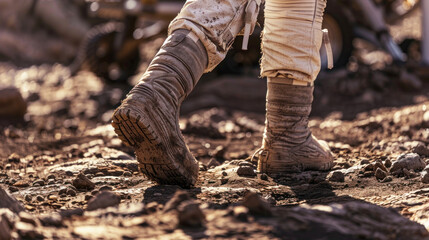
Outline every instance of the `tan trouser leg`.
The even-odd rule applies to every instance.
[[[170,23],[169,32],[170,33],[178,29],[186,29],[195,33],[202,42],[207,51],[209,62],[205,72],[213,70],[225,57],[228,50],[231,46],[236,36],[241,32],[249,18],[252,32],[256,22],[256,18],[261,0],[188,0],[177,17]],[[257,8],[247,8],[251,3],[256,4]]]
[[[320,70],[320,58],[319,51],[322,41],[323,34],[321,28],[324,9],[326,5],[326,0],[266,0],[265,7],[265,24],[263,32],[262,45],[262,51],[263,55],[261,63],[261,75],[278,82],[275,78],[280,77],[280,79],[289,79],[285,84],[302,85],[312,84]]]

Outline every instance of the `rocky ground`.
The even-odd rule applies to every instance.
[[[335,155],[335,165],[331,172],[305,172],[281,175],[273,177],[256,172],[252,154],[259,148],[264,125],[265,81],[256,77],[258,70],[248,69],[240,76],[209,74],[205,76],[183,106],[180,125],[190,149],[200,163],[199,181],[193,189],[181,189],[176,186],[159,186],[141,174],[132,149],[126,146],[118,139],[109,123],[113,112],[130,88],[127,84],[107,84],[89,72],[83,71],[72,77],[68,68],[61,65],[42,65],[22,68],[7,62],[0,63],[0,86],[9,86],[0,92],[0,239],[136,239],[141,238],[200,239],[429,239],[429,84],[429,79],[422,74],[420,83],[403,69],[369,61],[379,60],[374,52],[361,52],[352,60],[349,69],[321,73],[316,83],[310,127],[316,136],[327,141]],[[162,39],[154,39],[142,53],[142,71],[161,43]],[[408,66],[408,71],[417,74],[419,69]]]
[[[189,189],[180,189],[176,186],[160,186],[150,181],[140,173],[132,150],[119,141],[109,123],[112,111],[130,87],[123,85],[107,85],[89,72],[81,72],[76,76],[70,76],[67,68],[59,65],[34,67],[21,69],[7,64],[1,64],[0,78],[4,84],[16,85],[28,105],[24,118],[3,118],[0,138],[0,168],[1,206],[12,210],[1,209],[0,238],[40,238],[85,239],[100,238],[123,239],[167,237],[175,239],[202,238],[359,239],[427,239],[429,226],[429,177],[427,165],[429,161],[429,84],[425,80],[420,91],[406,92],[397,83],[388,83],[383,91],[368,87],[353,97],[341,92],[339,87],[331,88],[333,79],[338,82],[337,73],[324,73],[316,90],[315,110],[310,125],[316,137],[327,140],[335,155],[335,168],[330,172],[307,172],[280,175],[274,178],[256,172],[250,155],[260,146],[263,123],[264,81],[254,77],[218,76],[204,78],[196,92],[184,106],[185,111],[179,123],[190,148],[200,162],[200,177],[196,187]],[[199,109],[204,97],[208,106],[218,102],[219,107]],[[234,89],[239,87],[247,93],[234,95]],[[228,90],[218,90],[222,84],[230,84]],[[218,86],[211,94],[206,91]],[[373,78],[365,78],[365,82],[371,82]],[[372,98],[367,97],[369,91]]]

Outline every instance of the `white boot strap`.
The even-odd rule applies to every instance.
[[[323,44],[325,48],[327,60],[327,67],[328,69],[332,69],[334,67],[333,58],[333,54],[331,45],[329,37],[328,30],[327,29],[323,29],[322,31],[323,35]]]
[[[243,38],[242,46],[242,50],[247,50],[249,38],[251,34],[252,34],[256,24],[257,18],[259,13],[259,9],[261,2],[261,0],[249,0],[245,10],[245,24]]]
[[[312,86],[315,84],[312,82],[310,82],[299,80],[294,79],[285,77],[268,77],[267,80],[267,82],[271,83],[288,85],[303,86]]]
[[[196,43],[196,41],[197,43],[199,39],[198,37],[193,31],[189,31],[189,33],[185,36],[189,38]]]

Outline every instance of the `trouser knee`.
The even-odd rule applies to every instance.
[[[262,50],[263,56],[261,62],[261,75],[270,78],[286,78],[301,85],[306,83],[312,84],[320,70],[320,56],[319,51],[322,41],[322,24],[323,14],[326,4],[326,0],[265,0],[265,22],[262,40]]]

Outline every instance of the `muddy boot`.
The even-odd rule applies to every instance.
[[[258,167],[258,171],[266,173],[270,175],[287,172],[297,172],[305,170],[329,170],[333,165],[333,156],[326,142],[317,140],[311,133],[308,127],[308,123],[313,97],[313,86],[298,86],[279,83],[268,82],[266,113],[266,120],[262,146],[259,152]]]
[[[180,104],[195,86],[207,65],[207,52],[199,39],[190,31],[181,29],[173,32],[167,39],[151,63],[143,77],[142,81],[133,88],[114,114],[112,124],[121,140],[134,148],[141,171],[151,179],[161,184],[177,184],[185,188],[195,184],[198,176],[198,163],[187,147],[180,131],[178,120]]]

